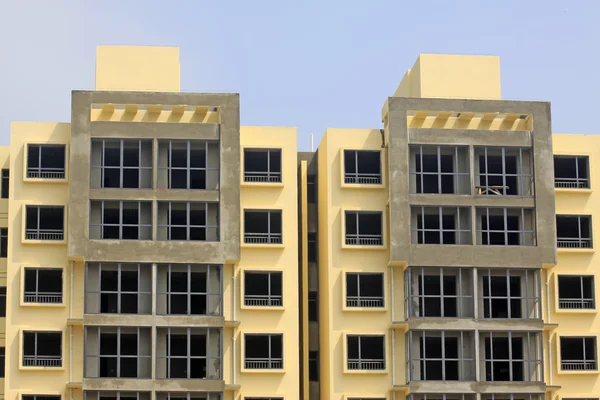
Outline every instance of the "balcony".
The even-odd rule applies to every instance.
[[[475,147],[475,157],[476,191],[478,195],[521,196],[533,196],[534,192],[533,165],[532,148],[494,147]]]
[[[105,240],[109,239],[126,240],[152,240],[152,202],[148,201],[121,201],[95,200],[90,203],[90,220],[89,235],[90,239],[98,239]]]
[[[413,206],[411,209],[411,236],[412,244],[432,244],[455,245],[468,245],[472,244],[471,222],[471,213],[469,208],[465,207],[425,207]]]
[[[219,173],[220,153],[218,141],[188,140],[159,140],[158,157],[158,188],[173,189],[204,190],[219,190]]]
[[[90,188],[148,189],[152,188],[153,170],[153,140],[123,139],[92,139]]]
[[[527,269],[478,269],[479,282],[478,292],[483,295],[479,302],[480,319],[542,319],[541,283],[539,270]]]
[[[483,349],[480,353],[481,371],[485,381],[492,382],[543,382],[543,341],[540,332],[494,332],[480,332],[480,341],[483,345]]]
[[[158,221],[157,240],[180,241],[197,241],[212,242],[219,241],[219,203],[197,202],[166,202],[160,201],[158,204]]]
[[[218,265],[184,264],[159,264],[157,272],[157,295],[156,300],[157,314],[162,315],[216,316],[222,315],[222,267]]]
[[[470,176],[469,149],[465,146],[445,146],[423,145],[412,145],[410,149],[409,174],[410,184],[409,182],[410,193],[421,194],[471,194]]]
[[[535,214],[533,209],[521,208],[479,207],[477,207],[476,212],[477,245],[500,246],[534,246],[536,243],[535,220]]]

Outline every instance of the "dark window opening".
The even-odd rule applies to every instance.
[[[0,231],[0,258],[7,258],[8,246],[8,229],[6,228],[1,228]]]
[[[317,246],[317,234],[315,233],[308,233],[308,240],[307,244],[308,250],[308,262],[317,262],[318,247]]]
[[[0,317],[6,317],[6,304],[7,288],[5,287],[0,287]]]
[[[318,292],[316,291],[309,291],[308,296],[308,318],[310,322],[314,322],[318,321]]]
[[[413,244],[442,244],[446,245],[465,244],[472,244],[470,221],[470,210],[466,208],[442,207],[412,207],[412,220],[417,224],[412,226]]]
[[[459,380],[459,337],[435,337],[427,336],[425,337],[420,337],[420,353],[423,357],[420,361],[420,369],[421,371],[420,380]]]
[[[486,377],[486,381],[524,381],[523,361],[524,357],[523,339],[519,337],[499,337],[497,338],[485,338]]]
[[[20,400],[61,400],[61,396],[53,395],[22,395]]]
[[[92,144],[91,167],[92,171],[91,186],[97,188],[123,188],[148,189],[152,187],[153,149],[153,140],[123,139],[93,139]]]
[[[57,304],[62,303],[63,273],[62,269],[48,268],[25,268],[24,273],[24,303],[31,303]]]
[[[525,246],[530,246],[535,245],[535,224],[533,210],[522,208],[477,208],[476,213],[478,220],[478,242],[483,245]]]
[[[344,180],[346,184],[382,184],[381,169],[381,155],[380,151],[362,150],[344,150]]]
[[[416,181],[417,193],[451,194],[455,193],[454,174],[454,157],[451,155],[439,155],[439,160],[437,155],[416,153],[417,160],[422,160],[422,162],[417,162],[415,166],[417,176]]]
[[[244,182],[263,182],[274,183],[282,182],[282,158],[280,149],[244,149]]]
[[[316,175],[310,173],[307,177],[307,201],[309,204],[313,204],[317,203],[317,190]]]
[[[2,175],[1,194],[1,198],[6,199],[10,198],[9,197],[9,179],[10,175],[8,169],[2,169]]]
[[[555,156],[554,160],[555,188],[586,189],[590,188],[589,169],[589,157],[585,156]]]
[[[4,378],[5,376],[5,347],[0,347],[0,378]]]
[[[347,335],[347,370],[385,370],[385,337],[377,335]]]
[[[37,367],[62,367],[62,332],[45,332],[23,331],[23,356],[22,365],[26,367],[28,366]]]
[[[283,306],[282,297],[282,272],[256,272],[246,271],[244,274],[244,302],[245,306],[266,306],[270,307],[277,306]]]
[[[25,238],[28,240],[37,240],[60,241],[64,240],[64,207],[52,206],[34,206],[26,205],[26,227]]]
[[[559,308],[564,309],[595,309],[594,280],[594,276],[580,276],[558,275],[558,286]]]
[[[167,223],[159,223],[157,233],[159,240],[184,241],[219,241],[219,204],[213,202],[209,203],[197,202],[158,202],[158,208],[159,220]]]
[[[561,337],[560,340],[561,362],[561,370],[566,371],[590,371],[597,370],[597,360],[596,337]]]
[[[482,195],[533,195],[533,174],[531,149],[527,148],[514,148],[502,147],[498,148],[486,147],[475,149],[476,158],[478,161],[478,179],[477,194]]]
[[[353,307],[378,308],[384,307],[384,275],[379,273],[346,273],[346,307]]]
[[[320,381],[319,380],[319,371],[318,352],[316,351],[310,351],[309,354],[309,381],[314,382]]]
[[[379,246],[383,245],[383,216],[382,212],[363,211],[345,211],[345,241],[346,245],[354,245]]]
[[[282,244],[282,210],[244,210],[244,243],[251,244]]]
[[[422,305],[422,317],[458,317],[457,290],[457,281],[456,276],[448,275],[419,275],[419,279],[417,293],[420,298]]]
[[[160,378],[165,379],[222,379],[221,368],[222,362],[220,352],[221,333],[218,329],[182,328],[162,328],[157,330],[160,349],[156,359],[159,365],[167,367],[156,372]]]
[[[152,203],[148,201],[91,201],[90,230],[90,239],[108,239],[131,240],[152,240]]]
[[[279,334],[247,334],[244,336],[245,344],[245,369],[283,369],[283,335]]]
[[[522,308],[521,277],[517,276],[483,276],[483,294],[484,318],[522,318]]]
[[[592,248],[593,244],[591,235],[592,217],[583,215],[556,215],[557,235],[557,247],[562,248]]]
[[[41,145],[28,144],[27,161],[27,178],[56,179],[64,179],[65,175],[66,145],[51,145],[47,144]]]
[[[159,188],[182,189],[217,190],[219,186],[219,145],[217,141],[188,140],[159,140],[158,166],[158,182]]]

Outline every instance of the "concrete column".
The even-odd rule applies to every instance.
[[[156,358],[157,338],[156,327],[152,325],[151,330],[151,340],[152,344],[151,355],[151,379],[154,380],[156,379]],[[154,390],[152,393],[152,399],[154,399],[155,395]]]
[[[480,371],[480,362],[479,345],[480,347],[479,340],[479,330],[475,330],[474,334],[475,352],[474,350],[475,366],[475,379],[477,383],[481,380],[480,377],[481,372]]]
[[[478,282],[478,276],[477,269],[473,267],[473,272],[472,276],[473,282],[473,301],[474,319],[480,319],[479,312],[479,303]]]

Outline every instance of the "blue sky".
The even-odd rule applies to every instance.
[[[598,113],[600,86],[600,56],[598,51],[600,3],[596,0],[507,0],[499,1],[477,0],[360,1],[354,0],[193,1],[81,0],[4,0],[0,5],[0,145],[8,144],[10,121],[70,121],[70,90],[75,89],[93,89],[95,46],[102,44],[172,45],[180,47],[182,91],[224,91],[241,93],[241,125],[280,125],[298,127],[300,150],[309,150],[309,134],[314,132],[316,144],[327,127],[381,127],[380,110],[387,96],[392,95],[407,68],[411,67],[418,53],[488,54],[501,56],[502,89],[504,99],[552,101],[554,133],[600,133],[600,127],[593,123]]]

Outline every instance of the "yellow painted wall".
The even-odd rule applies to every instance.
[[[67,327],[69,292],[63,293],[64,303],[55,307],[43,306],[20,306],[22,282],[21,273],[23,266],[43,266],[64,268],[64,288],[68,287],[68,265],[66,244],[24,244],[21,240],[23,225],[23,214],[25,205],[31,204],[50,205],[68,205],[68,183],[24,182],[24,160],[27,143],[63,143],[68,144],[70,136],[70,123],[38,123],[12,122],[11,127],[10,166],[10,203],[8,217],[9,238],[8,245],[7,285],[8,289],[7,305],[6,350],[6,399],[17,399],[19,394],[53,393],[67,395],[65,384],[68,380],[69,360]],[[63,369],[21,369],[20,350],[21,348],[20,331],[29,328],[37,330],[61,330],[63,334]],[[82,360],[81,347],[74,346],[74,369],[81,377],[82,369]]]
[[[558,264],[550,270],[550,295],[551,323],[558,323],[558,327],[552,332],[553,384],[562,387],[558,393],[561,398],[597,397],[600,392],[600,381],[599,372],[562,372],[559,367],[560,359],[559,340],[560,336],[591,336],[600,335],[600,318],[598,314],[600,295],[600,256],[597,251],[584,249],[558,249]],[[553,134],[553,151],[555,155],[576,155],[589,156],[591,185],[592,190],[572,189],[556,189],[556,214],[591,214],[593,223],[592,236],[596,250],[600,245],[600,135]],[[594,275],[596,308],[592,311],[586,310],[558,310],[558,297],[557,276],[561,274],[584,275]],[[600,354],[597,349],[597,361]]]
[[[381,135],[378,129],[327,129],[320,145],[318,165],[319,171],[319,273],[321,385],[321,398],[339,400],[345,395],[349,397],[386,397],[391,385],[391,338],[388,328],[391,321],[389,283],[389,252],[386,248],[373,250],[342,248],[343,239],[342,228],[344,210],[359,210],[384,211],[384,220],[387,220],[386,207],[388,197],[387,184],[375,189],[342,187],[343,163],[343,149],[360,149],[381,150]],[[375,373],[356,372],[344,373],[346,358],[344,352],[344,334],[381,334],[386,336],[386,371]],[[345,272],[381,272],[385,274],[385,308],[381,310],[343,310],[345,277]],[[397,341],[397,349],[405,346]],[[404,359],[397,351],[397,359]],[[404,374],[398,370],[397,365],[397,376]],[[384,171],[384,184],[386,179]]]
[[[180,77],[179,48],[175,47],[147,46],[97,46],[96,53],[96,81],[95,86],[96,90],[137,91],[180,92]]]
[[[237,346],[238,371],[243,364],[243,333],[284,333],[284,368],[282,372],[239,372],[237,382],[241,384],[240,397],[273,397],[284,396],[285,400],[298,400],[300,380],[299,351],[299,339],[298,260],[297,166],[297,137],[295,128],[279,127],[241,127],[240,143],[242,147],[241,158],[244,147],[282,149],[282,185],[272,184],[241,184],[242,231],[243,236],[243,209],[281,209],[283,220],[283,246],[271,245],[242,245],[241,257],[237,270],[237,319],[241,321],[238,331]],[[283,310],[242,308],[243,294],[243,284],[242,273],[246,270],[283,270]],[[226,293],[225,299],[232,298]],[[224,357],[230,359],[230,353]],[[243,175],[243,160],[241,171]]]
[[[455,55],[442,54],[420,54],[412,69],[404,77],[394,95],[396,97],[445,98],[473,99],[501,99],[500,62],[499,57],[494,56]]]

